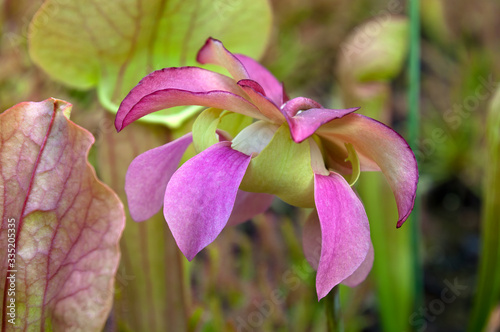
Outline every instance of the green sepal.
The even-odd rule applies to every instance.
[[[238,113],[228,112],[222,115],[220,123],[218,128],[230,134],[233,139],[238,133],[248,126],[252,124],[253,118]]]
[[[344,160],[350,162],[352,166],[352,172],[350,180],[348,181],[350,186],[352,187],[357,181],[360,175],[360,162],[357,154],[352,144],[350,143],[345,143],[346,148],[348,152],[348,157]]]
[[[196,151],[198,153],[219,142],[219,139],[216,133],[216,131],[221,119],[221,115],[226,111],[220,109],[212,108],[208,108],[199,115],[193,125],[192,131],[193,137],[193,144]]]
[[[302,207],[314,207],[314,174],[311,166],[310,139],[298,144],[291,139],[290,132],[287,124],[282,124],[270,142],[261,152],[257,157],[253,158],[249,166],[240,186],[242,190],[253,192],[263,192],[276,195],[284,201],[292,205]]]

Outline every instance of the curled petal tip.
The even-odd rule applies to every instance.
[[[222,42],[219,40],[212,37],[208,37],[203,45],[198,52],[196,57],[196,61],[201,64],[204,64],[204,62],[202,58],[202,53],[204,49],[210,46],[210,44],[214,43],[218,43],[222,45]]]
[[[118,134],[123,128],[122,127],[122,126],[117,123],[117,121],[115,121],[115,128]]]
[[[191,262],[198,253],[200,251],[193,253],[192,253],[181,251],[189,262]]]

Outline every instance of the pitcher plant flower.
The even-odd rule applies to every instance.
[[[382,171],[394,193],[399,215],[398,228],[404,223],[413,208],[419,172],[414,155],[402,136],[380,122],[356,113],[357,108],[341,109],[326,109],[315,101],[304,97],[289,99],[281,83],[266,69],[253,59],[243,55],[230,53],[220,41],[209,38],[196,56],[199,63],[216,65],[226,69],[230,76],[197,67],[167,68],[148,74],[123,100],[116,116],[115,125],[118,131],[147,114],[176,106],[198,105],[209,107],[200,114],[193,125],[192,133],[139,155],[131,164],[127,172],[125,188],[132,218],[138,222],[148,219],[163,207],[165,219],[179,248],[189,260],[216,238],[225,226],[240,223],[266,210],[275,196],[294,206],[314,209],[304,227],[303,243],[306,256],[317,272],[316,283],[318,298],[322,298],[337,284],[356,285],[365,279],[373,264],[373,252],[367,215],[360,200],[351,187],[361,171]],[[178,167],[183,154],[192,142],[197,154]]]

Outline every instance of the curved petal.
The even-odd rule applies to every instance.
[[[233,210],[229,219],[227,225],[236,225],[242,223],[251,219],[255,216],[265,212],[269,209],[274,198],[274,196],[269,194],[263,193],[255,193],[247,192],[242,190],[238,190]]]
[[[313,211],[309,216],[306,221],[303,228],[302,233],[302,241],[303,251],[306,259],[313,269],[317,271],[321,256],[322,243],[321,232],[321,228],[317,211]]]
[[[284,114],[288,117],[294,117],[299,111],[304,110],[315,108],[322,108],[322,105],[315,101],[311,99],[303,97],[298,97],[288,101],[281,107]]]
[[[306,110],[295,116],[287,119],[288,125],[289,123],[292,138],[296,143],[300,143],[315,133],[319,127],[331,121],[342,117],[355,111],[360,108],[340,109],[341,110],[334,109],[315,108]]]
[[[313,211],[308,218],[304,226],[302,239],[304,254],[306,259],[313,269],[317,271],[320,260],[322,246],[321,227],[317,212]],[[355,287],[365,280],[372,268],[374,259],[374,248],[370,240],[370,246],[365,258],[359,267],[348,277],[341,282],[343,284],[350,287]]]
[[[290,128],[290,132],[292,135],[292,139],[298,144],[315,133],[318,128],[332,120],[341,118],[353,112],[357,111],[359,107],[343,109],[338,110],[325,108],[310,107],[317,103],[312,100],[300,97],[293,99],[286,103],[282,110],[289,115],[286,120]],[[296,103],[296,99],[300,99],[300,101]]]
[[[127,197],[130,214],[135,221],[143,221],[148,219],[158,212],[162,206],[167,184],[176,170],[185,151],[192,141],[192,135],[190,133],[176,140],[159,147],[147,151],[136,157],[129,166],[125,179],[125,189]]]
[[[210,37],[206,41],[204,45],[200,50],[197,55],[197,61],[201,64],[212,64],[220,66],[228,70],[229,74],[237,81],[244,79],[248,79],[250,77],[247,71],[239,59],[225,48],[222,42],[216,39]]]
[[[195,105],[225,109],[260,119],[265,119],[254,105],[246,99],[246,94],[231,78],[214,72],[194,67],[182,67],[180,68],[167,68],[153,72],[147,76],[135,87],[129,93],[122,102],[117,113],[115,121],[115,127],[119,131],[132,122],[147,114],[160,110],[176,106]]]
[[[164,201],[164,213],[165,219],[179,248],[190,261],[195,255],[214,240],[225,226],[231,214],[239,186],[252,157],[230,148],[231,142],[223,141],[210,147],[186,162],[174,173],[167,186]]]
[[[251,58],[247,56],[238,54],[233,54],[227,50],[219,40],[209,38],[199,52],[197,57],[197,61],[202,64],[214,64],[226,68],[232,77],[237,81],[245,79],[251,79],[259,83],[263,87],[265,94],[274,104],[279,105],[283,104],[283,86],[267,69]]]
[[[319,299],[327,295],[333,287],[352,275],[361,265],[365,259],[369,250],[371,240],[368,220],[363,205],[344,178],[340,175],[332,172],[329,176],[315,175],[315,184],[314,194],[321,232],[321,254],[319,260],[316,281],[317,294]]]
[[[247,56],[239,54],[235,54],[236,58],[241,62],[246,69],[249,74],[249,78],[253,80],[258,82],[264,89],[266,96],[273,102],[277,105],[281,105],[289,99],[285,96],[283,84],[278,81],[267,69],[258,62],[251,58]]]
[[[362,170],[378,166],[385,176],[394,194],[398,208],[399,216],[397,227],[401,227],[413,208],[418,180],[418,169],[415,157],[407,142],[396,132],[380,122],[359,114],[350,114],[342,118],[338,119],[320,127],[316,133],[322,138],[326,146],[332,143],[342,147],[346,143],[352,143],[360,159]]]
[[[347,160],[348,156],[348,152],[345,144],[340,141],[336,142],[329,140],[322,139],[321,141],[324,153],[325,161],[326,166],[339,174],[345,175],[352,174],[352,167],[351,162]],[[363,156],[358,155],[360,162],[360,171],[380,171],[380,169],[374,162],[367,158]]]
[[[374,250],[373,245],[370,241],[370,247],[365,259],[363,262],[353,274],[341,282],[343,284],[350,287],[354,287],[358,285],[366,279],[372,268],[374,259]]]
[[[252,80],[240,80],[238,84],[245,92],[248,96],[252,102],[259,110],[262,114],[268,118],[268,120],[279,125],[285,121],[285,117],[280,109],[268,98],[263,93],[262,87],[256,82]]]

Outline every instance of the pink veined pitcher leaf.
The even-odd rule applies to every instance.
[[[16,105],[0,115],[0,215],[2,219],[0,234],[2,312],[2,330],[10,326],[17,330],[101,331],[112,305],[114,290],[114,278],[120,258],[118,242],[124,227],[125,217],[122,203],[114,193],[97,179],[94,171],[87,160],[88,150],[95,140],[90,133],[67,119],[71,108],[71,104],[51,98],[41,102],[27,102]],[[9,322],[11,312],[4,309],[15,298],[16,310],[15,326]],[[7,260],[7,250],[15,248],[16,255],[15,262]],[[10,278],[14,273],[16,280],[14,297],[10,292]],[[9,231],[9,221],[16,224],[15,232]],[[15,242],[7,241],[10,233],[15,233]],[[6,272],[11,269],[18,272]]]

